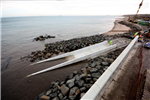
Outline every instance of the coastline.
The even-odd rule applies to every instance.
[[[125,18],[120,18],[115,20],[114,23],[114,24],[113,28],[109,31],[105,33],[102,34],[107,35],[111,35],[118,34],[122,34],[126,32],[130,32],[128,31],[132,29],[131,28],[124,25],[118,23],[118,22],[127,20],[128,17],[123,17]]]
[[[3,96],[2,94],[2,98],[12,99],[10,98],[17,99],[33,99],[43,91],[47,90],[47,89],[50,85],[51,82],[56,81],[58,80],[56,79],[63,80],[74,71],[79,71],[87,62],[88,61],[81,62],[76,64],[70,65],[67,67],[62,69],[58,69],[50,72],[48,73],[41,74],[41,75],[29,78],[24,78],[25,76],[34,72],[37,71],[44,69],[62,62],[66,60],[62,59],[58,61],[49,62],[42,64],[34,66],[29,66],[27,65],[32,64],[28,61],[21,62],[21,60],[17,60],[16,63],[11,63],[10,68],[11,69],[8,69],[3,72],[2,73],[2,92],[4,92]],[[124,18],[122,19],[117,19],[114,23],[114,27],[109,31],[105,33],[102,34],[107,35],[121,34],[125,32],[126,30],[127,33],[130,28],[124,25],[119,24],[118,22],[122,20],[124,20]],[[26,88],[28,90],[23,90]],[[8,93],[10,96],[10,97],[7,95]],[[116,30],[120,29],[119,30],[119,31]],[[5,78],[5,79],[3,78],[4,76]],[[21,94],[18,93],[22,92],[21,93]],[[9,92],[7,91],[10,90]],[[123,30],[125,29],[125,31]],[[16,64],[17,62],[17,66]],[[9,76],[10,75],[12,76]],[[53,77],[54,76],[56,77]],[[10,81],[12,82],[9,82]],[[19,84],[16,84],[17,83]]]

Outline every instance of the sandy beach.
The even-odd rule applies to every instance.
[[[67,66],[67,67],[62,68],[48,72],[42,74],[27,78],[24,76],[26,76],[37,71],[41,70],[66,61],[65,59],[60,59],[60,60],[48,62],[32,66],[28,66],[32,63],[28,61],[15,60],[14,62],[10,62],[9,67],[7,70],[3,70],[1,73],[2,80],[1,87],[2,96],[2,100],[32,100],[41,93],[48,89],[50,85],[51,82],[59,80],[61,81],[63,80],[70,74],[74,71],[78,71],[85,66],[85,65],[87,61],[85,61]],[[130,28],[124,25],[119,24],[118,22],[124,20],[125,20],[125,18],[123,19],[118,19],[114,22],[114,26],[113,29],[103,34],[108,35],[121,34],[127,32],[131,29]]]
[[[125,18],[117,19],[116,19],[114,23],[114,28],[113,26],[112,30],[109,31],[103,34],[107,35],[111,35],[118,34],[122,34],[131,30],[131,28],[124,25],[117,23],[121,21],[127,20],[126,16]]]

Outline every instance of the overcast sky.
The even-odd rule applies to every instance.
[[[136,13],[140,3],[143,0],[59,0],[55,1],[55,0],[53,1],[2,1],[1,4],[1,17],[6,17],[25,16],[42,16],[61,15],[100,15],[117,15],[130,14],[134,14]],[[150,14],[150,0],[144,0],[143,4],[139,12],[141,14]]]

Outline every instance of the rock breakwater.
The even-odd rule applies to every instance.
[[[88,37],[76,38],[68,40],[65,40],[53,43],[45,44],[45,46],[44,50],[37,50],[30,53],[32,54],[29,54],[26,56],[19,58],[22,60],[26,59],[28,60],[29,58],[30,62],[33,62],[38,59],[39,60],[50,58],[53,54],[59,54],[60,52],[64,52],[64,53],[80,49],[94,44],[102,42],[106,40],[110,40],[115,39],[120,37],[124,37],[131,38],[131,39],[135,37],[133,37],[134,33],[135,32],[131,32],[122,34],[108,35],[102,35],[104,34],[91,36]]]
[[[106,55],[100,56],[96,58],[92,59],[90,59],[86,65],[79,71],[75,71],[71,74],[67,76],[65,80],[61,81],[51,82],[51,85],[47,91],[42,93],[38,96],[37,95],[36,100],[70,100],[79,100],[88,90],[96,81],[105,71],[110,65],[120,54],[124,49],[125,48],[122,48],[115,51],[111,52]]]

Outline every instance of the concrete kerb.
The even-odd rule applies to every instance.
[[[115,71],[126,56],[129,52],[133,46],[134,44],[137,40],[139,36],[136,36],[133,40],[125,49],[117,58],[110,66],[103,74],[93,85],[86,93],[80,100],[98,100],[102,97],[100,96],[98,96],[102,90],[105,85],[106,85],[108,81],[111,77],[112,75]]]

